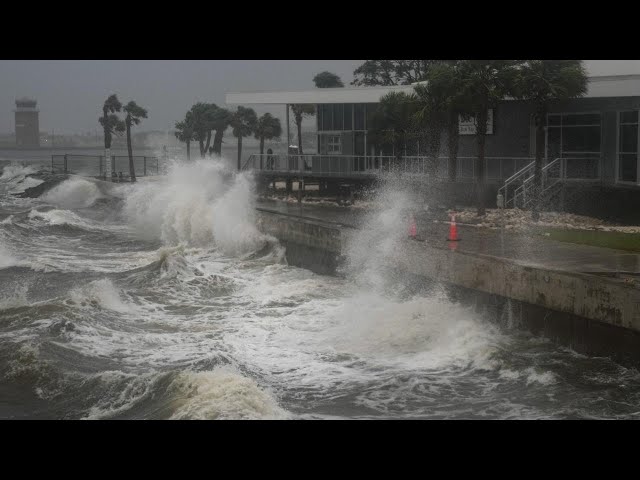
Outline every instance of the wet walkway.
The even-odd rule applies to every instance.
[[[615,277],[636,283],[640,286],[640,254],[606,248],[554,241],[533,233],[529,235],[458,224],[459,242],[447,242],[449,224],[442,222],[442,212],[437,212],[431,215],[424,213],[416,215],[418,240],[424,241],[431,247],[450,248],[462,252],[493,256],[511,260],[520,265],[544,268],[554,270],[587,273]],[[265,201],[258,203],[258,208],[296,216],[358,228],[362,226],[365,211],[361,209],[335,206],[288,203],[277,201]]]

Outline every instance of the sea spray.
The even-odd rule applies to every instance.
[[[50,204],[66,209],[70,209],[87,208],[94,204],[96,200],[103,197],[103,196],[96,184],[90,181],[79,178],[72,178],[61,183],[42,195],[40,199]]]
[[[124,214],[139,236],[148,240],[160,240],[167,245],[183,244],[202,247],[215,246],[228,255],[239,255],[259,248],[270,238],[258,232],[254,222],[254,197],[252,179],[245,174],[233,172],[221,160],[197,160],[193,162],[173,165],[164,181],[141,183],[128,191],[125,201]]]

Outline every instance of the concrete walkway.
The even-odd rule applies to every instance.
[[[435,248],[445,248],[461,252],[492,256],[507,259],[520,265],[543,268],[560,271],[588,273],[610,277],[640,286],[640,254],[619,250],[568,243],[551,240],[539,235],[508,232],[458,224],[459,242],[447,242],[449,224],[442,221],[442,211],[433,214],[421,213],[416,215],[418,239]],[[259,203],[257,207],[285,214],[310,218],[354,228],[361,228],[365,212],[356,208],[325,206],[268,201]]]
[[[640,274],[640,254],[632,253],[620,250],[554,241],[539,235],[528,235],[511,232],[503,232],[470,226],[458,225],[459,242],[447,242],[449,225],[444,223],[430,224],[419,227],[419,237],[434,247],[440,246],[463,252],[494,256],[508,259],[519,265],[541,267],[555,270],[597,274],[610,273],[623,273]]]

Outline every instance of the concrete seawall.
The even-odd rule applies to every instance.
[[[619,279],[598,275],[557,270],[520,264],[516,261],[483,254],[453,251],[446,247],[437,248],[422,242],[407,240],[405,248],[393,254],[392,263],[400,270],[414,276],[437,281],[445,285],[452,297],[465,303],[481,307],[497,318],[516,315],[518,322],[532,330],[584,353],[613,356],[620,361],[636,364],[640,363],[640,289]],[[339,264],[341,252],[353,233],[353,228],[314,219],[258,209],[259,228],[281,240],[287,246],[287,258],[290,264],[308,268],[320,273],[332,273]]]

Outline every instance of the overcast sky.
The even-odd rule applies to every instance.
[[[0,61],[0,133],[14,132],[14,117],[15,99],[24,96],[36,97],[40,114],[40,130],[51,132],[52,128],[58,133],[75,133],[94,132],[99,126],[97,121],[103,101],[110,93],[116,93],[123,103],[133,100],[149,110],[149,118],[141,124],[138,131],[172,129],[175,121],[181,119],[192,104],[199,101],[212,102],[224,107],[226,91],[279,90],[313,88],[312,78],[316,73],[326,70],[339,74],[346,86],[353,78],[353,71],[363,60],[280,60],[134,61],[48,61]],[[586,66],[590,75],[596,75],[640,73],[640,60],[587,60]],[[281,116],[285,108],[270,106],[256,111],[271,111]]]

